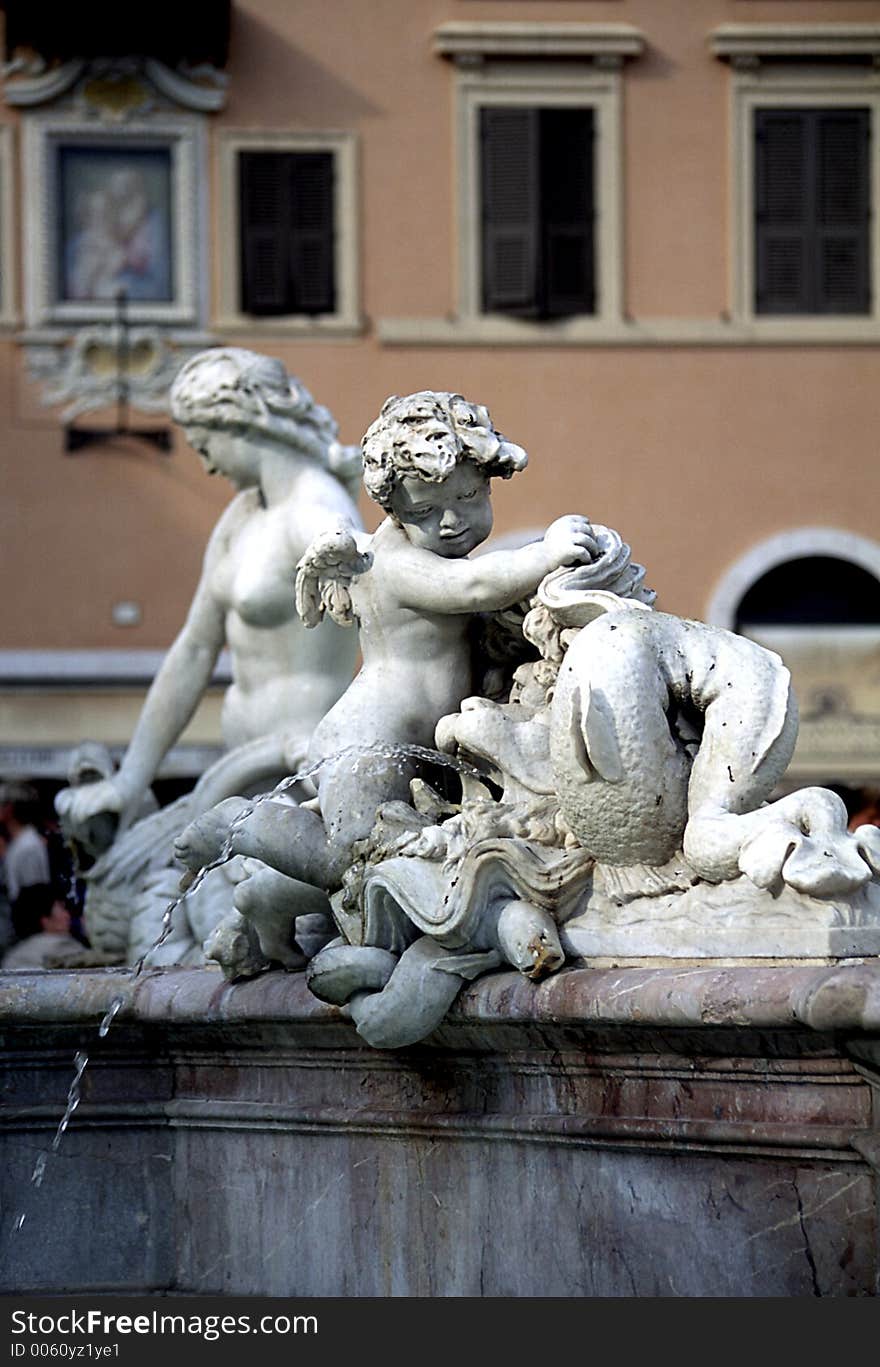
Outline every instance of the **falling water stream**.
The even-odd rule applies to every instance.
[[[147,958],[164,944],[172,930],[174,914],[184,901],[196,892],[209,874],[229,861],[234,855],[233,846],[237,832],[261,804],[284,796],[299,783],[311,778],[328,762],[335,762],[352,754],[357,755],[352,768],[357,771],[358,758],[375,755],[394,761],[403,772],[404,761],[414,759],[455,770],[459,774],[485,780],[486,774],[467,762],[420,745],[391,744],[379,742],[369,745],[349,746],[284,779],[273,789],[254,798],[230,823],[221,851],[214,859],[202,866],[181,892],[169,902],[163,914],[160,931],[154,943],[141,955],[130,971],[129,982],[135,982],[143,971]],[[65,1109],[48,1150],[40,1150],[30,1178],[31,1186],[41,1187],[50,1157],[58,1153],[63,1139],[81,1099],[81,1083],[89,1061],[88,1051],[78,1050],[74,1057],[74,1074],[68,1090]],[[115,996],[97,1028],[99,1040],[106,1037],[116,1016],[125,1004],[125,997]],[[20,1212],[14,1219],[11,1235],[18,1233],[26,1222],[27,1212]]]

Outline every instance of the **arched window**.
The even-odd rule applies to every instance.
[[[827,555],[813,555],[786,561],[771,568],[746,590],[737,606],[734,629],[748,631],[749,626],[770,625],[813,626],[880,626],[880,580],[867,569],[850,561]]]
[[[790,669],[800,708],[800,735],[785,785],[798,787],[807,782],[847,786],[857,806],[862,794],[880,787],[880,544],[836,529],[802,528],[785,532],[752,548],[729,569],[712,596],[707,612],[708,622],[741,632],[781,655]]]
[[[880,543],[839,529],[816,527],[794,528],[753,546],[729,568],[716,587],[706,609],[707,622],[735,631],[741,623],[817,626],[877,625],[880,621]]]

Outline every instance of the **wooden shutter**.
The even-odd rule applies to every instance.
[[[810,190],[808,170],[810,155],[808,118],[804,110],[756,110],[755,123],[756,151],[756,312],[772,314],[810,312],[810,269],[809,248]]]
[[[538,156],[539,112],[536,108],[504,107],[481,108],[482,234],[482,262],[483,308],[486,312],[499,311],[529,315],[537,309],[537,268],[539,249],[539,171]]]
[[[756,161],[756,312],[770,314],[802,313],[823,314],[865,313],[870,311],[870,117],[867,109],[759,109],[755,115]]]
[[[241,242],[241,310],[256,315],[288,312],[288,268],[287,225],[288,197],[285,174],[285,153],[239,152],[239,169]]]
[[[334,177],[333,154],[329,152],[293,154],[291,158],[290,220],[291,226],[290,255],[291,291],[296,312],[312,314],[333,312],[335,308],[334,265]]]
[[[817,110],[816,219],[816,291],[817,311],[825,313],[864,313],[870,311],[869,226],[870,196],[869,173],[869,112],[865,109]]]
[[[595,308],[594,233],[594,127],[592,109],[561,109],[541,110],[541,187],[543,227],[543,312],[548,316],[562,316],[594,312]]]
[[[334,312],[336,305],[334,261],[334,160],[332,152],[259,152],[239,153],[241,246],[241,311],[255,315],[310,314]]]

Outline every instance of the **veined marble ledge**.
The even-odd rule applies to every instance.
[[[808,1029],[880,1036],[880,962],[855,962],[835,964],[679,967],[565,969],[536,985],[514,971],[486,975],[464,989],[449,1017],[450,1026],[561,1025],[570,1027],[627,1026],[694,1029],[729,1027],[766,1030]],[[345,1010],[321,1003],[308,991],[303,975],[274,971],[235,985],[226,983],[217,967],[147,970],[135,979],[128,969],[64,970],[0,973],[0,1032],[31,1025],[97,1025],[117,997],[124,1000],[110,1033],[125,1025],[205,1026],[222,1034],[227,1026],[235,1036],[243,1026],[276,1023],[328,1027],[345,1023]]]

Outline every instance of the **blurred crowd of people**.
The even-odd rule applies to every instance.
[[[824,784],[838,795],[847,807],[847,826],[850,833],[862,825],[874,825],[880,827],[880,787],[872,786],[854,787],[832,782]]]
[[[874,825],[880,827],[880,789],[874,790],[858,790],[859,795],[854,804],[854,809],[849,814],[848,828],[854,830],[861,825]]]
[[[82,929],[82,888],[52,810],[47,811],[35,786],[21,781],[0,782],[0,960],[1,969],[30,969],[62,966],[89,945]]]

